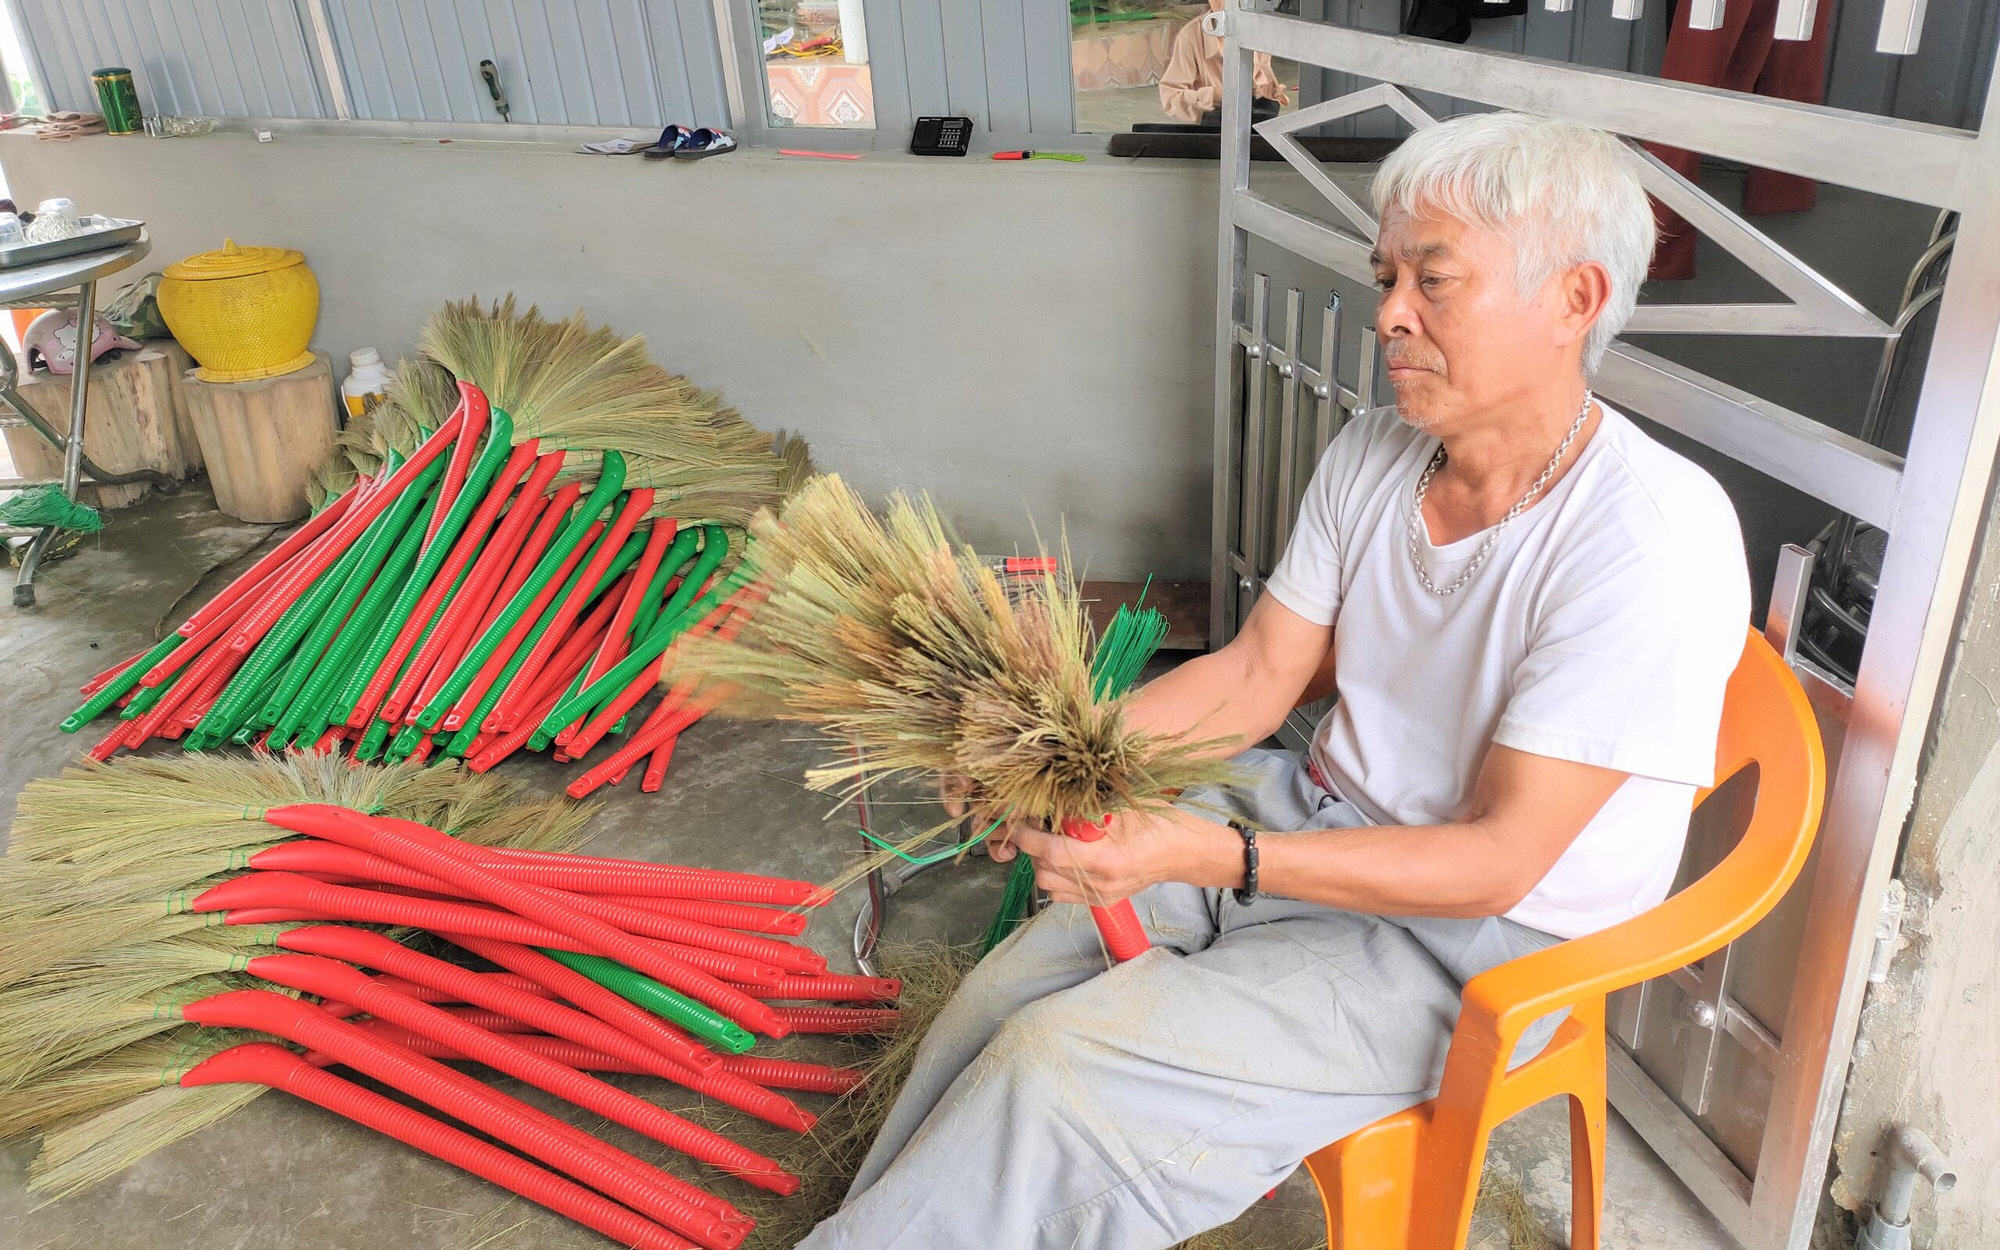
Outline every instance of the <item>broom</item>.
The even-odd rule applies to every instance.
[[[1017,602],[970,549],[958,546],[930,501],[892,496],[886,520],[878,520],[851,489],[831,475],[805,486],[778,515],[759,515],[744,566],[770,593],[735,640],[715,636],[685,639],[675,667],[710,681],[736,710],[808,723],[859,751],[806,774],[813,789],[848,791],[879,780],[964,778],[979,808],[1088,836],[1115,812],[1162,811],[1180,789],[1226,779],[1228,740],[1195,741],[1134,732],[1123,721],[1123,697],[1100,697],[1092,680],[1087,616],[1075,585],[1058,571],[1030,583]],[[1128,903],[1094,910],[1112,956],[1123,960],[1145,950],[1146,939]]]
[[[1128,691],[1168,633],[1168,621],[1157,609],[1121,605],[1096,642],[1091,661],[1093,690],[1097,698],[1115,697]],[[1032,859],[1018,856],[1009,873],[1000,902],[981,947],[981,954],[988,953],[1031,916],[1035,893],[1035,871]]]

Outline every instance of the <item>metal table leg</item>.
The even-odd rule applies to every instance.
[[[65,497],[74,502],[77,496],[83,449],[87,398],[95,315],[95,281],[85,281],[78,288],[76,363],[72,377],[70,423],[64,449],[64,466],[62,486]],[[13,603],[16,608],[32,607],[35,601],[34,581],[41,561],[57,531],[56,526],[45,526],[32,540],[24,556],[13,590]]]

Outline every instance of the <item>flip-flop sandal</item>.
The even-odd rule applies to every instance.
[[[641,137],[620,137],[612,140],[580,144],[579,151],[590,154],[617,155],[625,155],[636,154],[647,150],[654,145],[654,141]]]
[[[641,150],[647,159],[665,159],[674,156],[690,142],[693,133],[686,127],[676,124],[670,124],[663,129],[657,142]]]
[[[685,145],[672,154],[678,159],[699,159],[736,150],[737,141],[725,132],[704,128],[693,131]]]

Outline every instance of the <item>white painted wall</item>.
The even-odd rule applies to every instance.
[[[60,145],[0,134],[0,164],[18,202],[68,195],[85,211],[147,220],[155,245],[149,268],[235,240],[302,249],[323,287],[316,347],[335,353],[374,344],[390,359],[413,348],[420,321],[444,298],[513,292],[558,314],[579,308],[623,331],[643,333],[660,363],[724,394],[756,425],[802,431],[822,465],[875,495],[900,487],[934,491],[974,545],[996,550],[1068,527],[1076,556],[1095,577],[1204,576],[1208,549],[1216,166],[1197,162],[995,162],[874,153],[856,162],[785,158],[761,149],[695,162],[583,156],[566,144],[281,134],[265,145],[240,132],[194,139],[93,138]]]

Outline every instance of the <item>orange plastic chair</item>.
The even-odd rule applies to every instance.
[[[1735,848],[1703,877],[1641,916],[1496,967],[1468,982],[1437,1098],[1363,1128],[1304,1160],[1323,1194],[1331,1250],[1459,1250],[1466,1240],[1490,1134],[1499,1124],[1535,1104],[1562,1094],[1570,1100],[1572,1250],[1597,1250],[1600,1239],[1606,1118],[1605,995],[1682,967],[1723,948],[1766,915],[1800,873],[1818,824],[1826,780],[1823,749],[1815,718],[1795,677],[1763,637],[1753,631],[1727,689],[1717,751],[1716,786],[1754,762],[1758,767],[1754,814]],[[1510,1071],[1506,1061],[1530,1024],[1565,1008],[1570,1012],[1540,1054]]]

